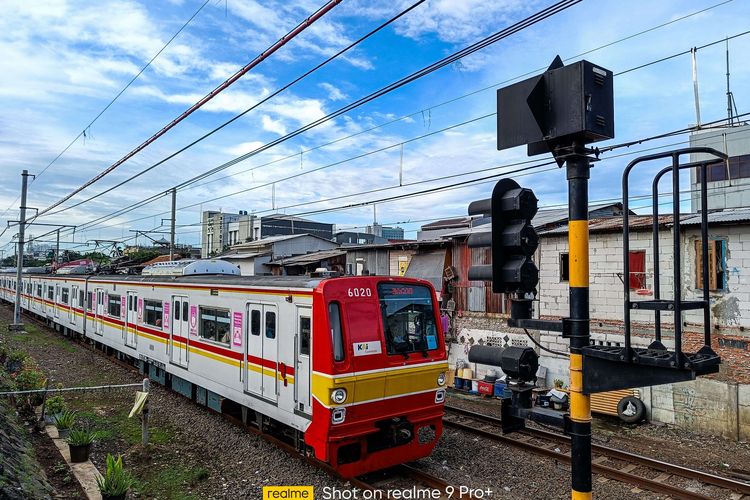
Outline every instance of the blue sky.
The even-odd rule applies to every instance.
[[[495,112],[495,90],[499,84],[547,66],[557,53],[566,58],[713,6],[706,11],[586,55],[589,60],[617,72],[750,29],[750,3],[746,0],[584,1],[566,11],[336,119],[236,165],[209,179],[224,178],[178,193],[178,241],[199,243],[199,210],[272,212],[272,189],[261,185],[383,148],[389,149],[276,184],[275,206],[291,214],[372,200],[496,173],[503,169],[434,182],[428,180],[527,160],[524,148],[497,152],[494,115],[444,132],[439,130]],[[0,131],[0,211],[5,219],[16,219],[21,169],[38,173],[82,130],[202,4],[204,0],[75,2],[67,0],[13,1],[5,2],[0,22]],[[91,202],[38,220],[45,223],[81,224],[156,194],[296,129],[553,3],[549,1],[428,1],[352,51],[189,150],[129,184]],[[188,26],[82,138],[29,187],[29,206],[44,208],[114,162],[190,106],[323,4],[322,0],[257,1],[249,0],[211,0]],[[346,1],[152,146],[61,207],[67,207],[117,183],[156,162],[245,109],[409,5],[408,1]],[[616,143],[685,127],[695,123],[690,56],[686,55],[616,77]],[[488,195],[492,184],[483,184],[377,205],[379,223],[418,221],[465,214],[468,202]],[[698,51],[701,109],[704,122],[726,116],[724,44]],[[171,202],[165,198],[75,235],[75,241],[127,237],[130,230],[157,228]],[[605,157],[592,171],[591,200],[619,198],[622,167],[635,156]],[[740,113],[750,110],[750,72],[742,59],[750,48],[750,35],[730,40],[732,87]],[[534,189],[543,207],[566,201],[564,171],[553,169],[517,180]],[[372,222],[372,206],[309,216],[347,228]],[[635,181],[633,195],[645,194],[650,182],[645,174]],[[683,136],[635,147],[631,151],[687,140]],[[420,223],[400,223],[412,238]],[[9,241],[14,229],[0,237],[0,247]],[[374,194],[356,194],[379,188],[391,188]]]

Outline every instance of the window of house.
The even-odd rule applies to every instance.
[[[311,321],[309,317],[300,317],[300,355],[310,355],[311,324]]]
[[[706,172],[707,182],[723,181],[731,179],[747,178],[750,177],[750,155],[741,155],[729,158],[728,163],[728,170],[726,162],[719,162],[706,166]],[[698,181],[701,182],[701,172],[699,168],[698,173]]]
[[[637,290],[646,288],[645,261],[645,251],[629,251],[629,288]]]
[[[276,337],[276,313],[268,310],[265,314],[265,334],[266,338],[273,339]]]
[[[560,281],[565,282],[569,281],[569,253],[561,253],[559,256],[559,261]]]
[[[112,295],[108,294],[108,314],[113,317],[121,317],[121,299],[119,295]]]
[[[255,336],[259,336],[261,327],[261,314],[260,310],[251,310],[251,334]]]
[[[726,240],[720,239],[708,240],[708,280],[709,290],[714,291],[721,291],[727,289],[726,260],[726,252],[727,244]],[[695,244],[696,288],[703,288],[702,249],[702,242],[696,239]]]
[[[61,295],[61,302],[64,304],[69,304],[69,289],[67,288],[62,288]]]
[[[144,299],[144,320],[146,324],[159,327],[162,325],[163,311],[163,305],[161,301],[152,300]]]
[[[87,296],[86,309],[90,311],[91,309],[92,311],[93,293],[91,292],[87,292]]]
[[[230,341],[230,311],[228,310],[204,307],[200,306],[200,329],[199,333],[202,338],[212,341],[222,343],[228,345]]]
[[[334,361],[343,361],[345,357],[341,316],[341,309],[339,303],[335,302],[331,302],[328,307],[330,328],[333,347]]]

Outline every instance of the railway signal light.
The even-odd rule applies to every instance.
[[[467,241],[470,248],[491,247],[492,264],[488,265],[471,266],[468,273],[469,280],[484,281],[491,281],[494,293],[533,293],[539,280],[539,271],[531,258],[538,247],[538,236],[531,222],[538,210],[537,199],[531,189],[521,187],[511,179],[501,179],[494,187],[491,198],[473,202],[469,206],[468,215],[488,215],[492,218],[491,231],[472,234]]]

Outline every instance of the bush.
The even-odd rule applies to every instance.
[[[44,389],[46,378],[43,372],[35,368],[25,368],[14,378],[19,391]],[[35,407],[41,405],[43,401],[43,397],[42,393],[25,395],[24,402],[30,407]]]
[[[13,374],[21,371],[24,366],[30,358],[23,352],[15,350],[17,351],[11,351],[7,356],[5,363],[6,370],[10,373]]]
[[[45,403],[45,411],[47,415],[54,416],[63,412],[66,408],[65,400],[63,396],[59,395],[47,399]]]
[[[102,476],[97,478],[97,484],[102,494],[108,496],[116,496],[125,494],[133,486],[135,482],[134,478],[128,473],[124,471],[122,460],[122,456],[118,456],[115,460],[114,455],[108,454],[106,461],[106,471]]]

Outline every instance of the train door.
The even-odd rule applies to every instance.
[[[59,318],[60,313],[60,309],[59,305],[61,300],[61,287],[59,284],[55,284],[54,295],[54,299],[53,314],[55,318]]]
[[[96,288],[95,315],[95,333],[99,335],[103,335],[104,331],[104,320],[105,312],[107,307],[106,298],[107,297],[103,288]]]
[[[297,307],[295,346],[295,369],[294,390],[296,409],[301,412],[311,414],[310,389],[310,375],[311,365],[310,365],[312,345],[312,332],[311,311],[310,307]]]
[[[21,307],[24,308],[28,309],[28,281],[22,281],[21,292],[22,290],[21,299]]]
[[[190,321],[189,312],[189,302],[187,296],[172,296],[172,305],[173,309],[169,345],[170,362],[182,367],[187,368],[188,364],[188,353]]]
[[[277,377],[278,373],[277,366],[277,323],[278,319],[276,306],[271,304],[248,303],[246,314],[248,320],[246,326],[246,346],[245,367],[246,373],[245,382],[247,391],[268,400],[277,401]]]
[[[68,318],[71,323],[75,322],[75,310],[78,306],[78,291],[79,287],[76,285],[71,286],[71,294],[69,300],[68,314]]]
[[[137,344],[137,293],[133,291],[127,291],[126,294],[125,335],[125,345],[129,347],[135,348]]]

